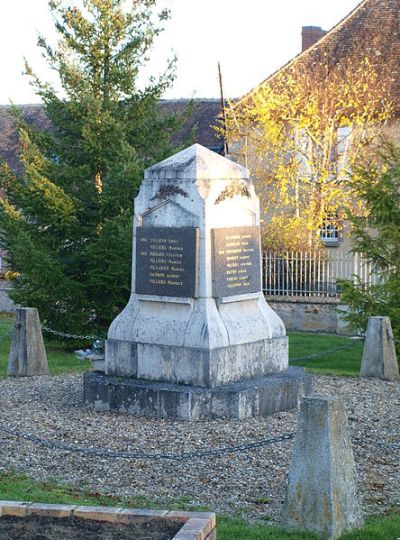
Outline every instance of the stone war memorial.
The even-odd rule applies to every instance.
[[[261,287],[261,262],[259,202],[247,169],[196,144],[147,169],[135,204],[132,275],[132,293],[128,305],[110,326],[105,346],[105,371],[84,374],[84,400],[97,410],[121,412],[142,416],[188,420],[223,417],[242,419],[275,413],[297,407],[300,399],[311,391],[311,378],[300,368],[288,367],[288,342],[283,322],[266,302]]]

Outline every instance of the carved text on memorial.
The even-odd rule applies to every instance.
[[[261,290],[260,251],[259,227],[238,227],[236,228],[227,228],[215,229],[212,231],[213,253],[213,296],[220,297],[257,292]]]
[[[192,297],[196,295],[198,236],[196,228],[150,227],[137,227],[136,259],[136,293],[164,296]]]

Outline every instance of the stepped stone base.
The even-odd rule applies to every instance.
[[[119,412],[154,418],[175,419],[190,421],[212,418],[230,418],[243,419],[269,415],[279,412],[297,408],[301,398],[312,392],[312,377],[298,367],[292,367],[284,372],[242,382],[211,388],[189,386],[110,376],[100,372],[88,372],[84,374],[84,402],[99,411]]]
[[[288,340],[287,335],[270,339],[265,339],[254,342],[245,343],[209,350],[191,347],[173,346],[107,339],[105,346],[105,374],[112,376],[118,376],[189,386],[212,388],[282,372],[287,368],[288,348]]]

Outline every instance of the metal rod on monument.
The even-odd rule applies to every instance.
[[[229,152],[227,140],[226,118],[225,103],[223,88],[222,76],[220,62],[218,62],[219,86],[220,84],[220,95],[222,112],[223,120],[224,144],[224,156],[227,156]]]

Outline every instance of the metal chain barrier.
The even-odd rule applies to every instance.
[[[111,458],[118,458],[134,460],[151,460],[155,461],[164,460],[182,461],[191,459],[215,457],[231,453],[238,453],[263,448],[269,445],[291,440],[293,440],[296,434],[295,432],[286,433],[272,438],[263,439],[250,443],[233,446],[228,446],[212,449],[196,450],[179,453],[147,453],[143,451],[136,451],[132,452],[122,451],[117,451],[76,446],[64,442],[42,438],[29,434],[24,433],[0,423],[0,432],[17,437],[21,438],[36,445],[43,446],[47,448],[98,457]],[[352,436],[352,441],[356,443],[367,443],[392,450],[400,450],[400,443],[393,443],[374,441],[370,439]],[[400,437],[400,434],[395,437]]]
[[[99,457],[112,458],[117,458],[141,460],[168,460],[181,461],[195,458],[214,457],[230,453],[236,453],[261,448],[271,444],[292,440],[295,436],[294,432],[285,434],[272,438],[259,440],[251,443],[228,447],[223,447],[215,449],[196,450],[174,454],[175,453],[147,453],[143,451],[130,452],[122,451],[116,451],[75,446],[70,444],[54,440],[52,441],[29,434],[24,433],[4,425],[0,423],[0,431],[8,434],[48,448]]]
[[[296,357],[290,357],[289,360],[290,362],[317,359],[335,352],[352,348],[361,338],[353,338],[352,343],[343,345],[323,351],[316,353],[308,355]],[[89,340],[92,341],[98,341],[103,342],[105,338],[101,338],[97,336],[89,335],[83,335],[71,334],[55,330],[52,329],[44,325],[41,325],[42,330],[53,335],[65,338],[70,339],[85,341]],[[13,328],[7,333],[0,337],[0,341],[4,340],[12,334]],[[396,343],[400,343],[400,340],[397,340],[391,337],[392,340]]]
[[[391,443],[375,441],[371,439],[352,436],[352,441],[359,443],[367,443],[385,448],[392,450],[400,450],[400,443]],[[400,434],[395,436],[400,439]]]
[[[321,352],[303,356],[289,358],[289,361],[299,361],[313,359],[328,355],[334,352],[341,350],[345,350],[353,347],[357,342],[364,338],[356,336],[358,337],[353,338],[352,343],[343,345],[333,348]],[[104,339],[97,336],[89,335],[79,335],[66,333],[59,331],[54,330],[46,326],[42,325],[42,330],[43,330],[51,334],[69,339],[82,340],[96,340],[103,341]]]
[[[294,439],[296,433],[292,432],[271,438],[263,439],[250,443],[235,446],[212,449],[200,450],[196,450],[179,453],[147,453],[143,451],[128,452],[124,451],[115,451],[104,449],[99,449],[76,446],[56,440],[50,440],[24,433],[0,423],[0,432],[21,438],[34,444],[57,450],[83,454],[96,457],[149,460],[171,460],[180,461],[197,458],[210,457],[215,457],[229,453],[235,453],[258,449],[269,445]],[[342,350],[351,349],[361,338],[353,338],[352,343],[339,346],[321,352],[308,355],[290,358],[289,361],[299,361],[315,359]],[[96,336],[70,334],[54,330],[46,326],[42,325],[42,330],[57,336],[78,340],[103,340]],[[400,450],[400,443],[388,443],[375,441],[363,438],[352,437],[353,442],[362,443],[367,443],[393,450]],[[9,337],[12,333],[14,327],[8,332],[0,337],[0,341]],[[400,341],[390,337],[395,342],[400,344]]]
[[[105,338],[100,338],[96,336],[88,335],[79,335],[66,333],[54,330],[46,326],[42,325],[41,328],[46,332],[57,336],[62,337],[69,339],[82,340],[102,340]]]
[[[358,336],[353,339],[352,343],[343,345],[323,351],[304,356],[296,357],[289,358],[289,361],[301,361],[305,360],[314,359],[331,354],[340,350],[345,350],[353,347],[357,342],[363,338]],[[42,325],[42,330],[51,334],[69,339],[82,340],[96,340],[103,341],[104,339],[97,336],[89,335],[79,335],[66,333],[59,331],[54,330],[46,326]]]
[[[61,337],[78,340],[97,340],[101,341],[105,339],[97,336],[87,335],[80,335],[70,334],[54,330],[46,326],[41,325],[42,330],[48,333]],[[6,333],[0,336],[0,341],[2,341],[9,337],[12,333],[15,327],[15,323],[10,330]]]

